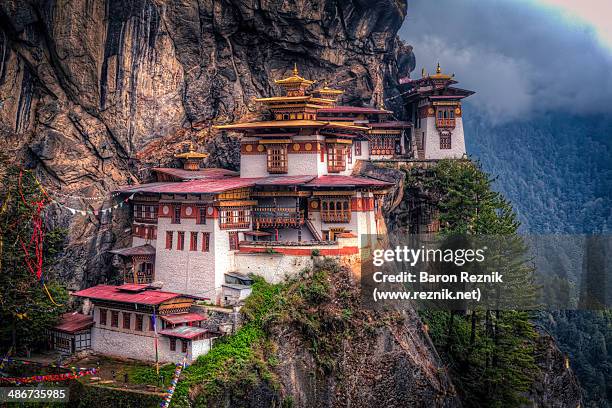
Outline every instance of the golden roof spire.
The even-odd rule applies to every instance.
[[[452,78],[452,76],[447,74],[443,73],[439,62],[438,61],[436,68],[436,73],[432,75],[428,75],[430,78],[442,80],[447,80]]]
[[[175,155],[176,158],[187,159],[201,159],[205,158],[209,156],[207,153],[200,153],[195,151],[195,147],[192,141],[190,143],[188,152],[181,153]]]
[[[299,72],[297,67],[297,63],[295,61],[294,63],[293,74],[294,76],[298,76],[299,74]]]

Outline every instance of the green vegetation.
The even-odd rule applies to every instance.
[[[610,116],[578,116],[562,112],[535,116],[528,120],[505,122],[493,125],[474,116],[477,112],[470,111],[465,115],[476,119],[464,121],[465,133],[470,135],[468,150],[481,160],[485,169],[493,174],[502,175],[495,183],[495,188],[502,192],[514,205],[520,217],[523,231],[536,234],[610,233],[612,225],[612,163],[609,156],[612,149],[612,120]],[[570,356],[573,368],[584,391],[585,407],[603,407],[612,404],[612,329],[609,311],[556,311],[540,314],[539,322],[547,328],[556,339],[562,351]],[[601,339],[602,335],[607,341],[606,353],[594,353],[591,339]],[[557,287],[571,281],[580,283],[577,276],[564,276],[555,284],[556,275],[552,269],[551,282]],[[559,291],[551,290],[551,294],[570,290],[561,286]],[[552,285],[546,281],[545,289]],[[557,248],[561,252],[565,249]]]
[[[534,361],[534,341],[537,335],[526,312],[499,310],[464,310],[451,312],[445,311],[430,311],[422,313],[423,318],[430,328],[431,337],[439,352],[451,367],[454,379],[467,406],[481,406],[504,407],[518,406],[525,402],[523,394],[529,390],[538,371]],[[428,192],[439,210],[442,237],[451,237],[460,234],[485,235],[502,235],[507,237],[503,251],[495,252],[496,260],[507,266],[503,273],[506,278],[512,278],[516,285],[513,291],[504,297],[520,298],[529,305],[534,303],[536,288],[533,282],[533,270],[525,261],[526,247],[516,233],[519,225],[509,203],[499,194],[491,190],[492,180],[482,171],[478,165],[468,161],[441,161],[425,175],[413,170],[406,179],[411,183],[420,183]]]
[[[358,296],[346,290],[340,294],[341,301],[332,308],[326,303],[331,297],[332,286],[330,277],[341,272],[338,264],[325,258],[312,270],[305,269],[296,277],[281,284],[271,284],[258,277],[254,277],[253,291],[241,311],[246,323],[233,335],[227,336],[216,342],[209,353],[200,357],[191,366],[187,367],[173,397],[173,407],[187,406],[188,399],[195,400],[196,406],[207,406],[218,398],[222,398],[227,390],[231,390],[232,398],[248,398],[248,392],[258,386],[268,390],[278,398],[279,382],[273,369],[279,362],[276,352],[276,344],[270,340],[280,327],[290,328],[296,332],[301,341],[311,352],[322,373],[333,372],[336,363],[333,357],[341,343],[338,337],[355,335],[350,322],[353,316],[353,308],[358,301]],[[294,403],[290,397],[278,402],[278,406],[291,407]],[[324,310],[314,311],[322,305]]]
[[[26,246],[30,256],[34,258],[34,245],[30,245],[33,229],[33,221],[38,211],[34,205],[25,204],[43,200],[43,195],[30,172],[24,172],[19,187],[20,169],[7,163],[6,158],[0,157],[0,259],[0,340],[0,351],[10,349],[14,352],[27,352],[46,340],[46,330],[54,325],[66,307],[54,305],[45,292],[42,284],[26,265],[26,257],[22,244]],[[66,233],[60,229],[46,230],[43,225],[44,235],[43,246],[43,278],[52,297],[58,304],[64,305],[68,298],[67,291],[56,282],[50,271],[55,256],[61,251]]]

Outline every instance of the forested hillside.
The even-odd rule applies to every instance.
[[[465,128],[469,154],[481,161],[485,170],[498,176],[495,185],[512,203],[520,218],[523,232],[536,234],[575,233],[611,233],[612,224],[612,116],[576,116],[560,113],[537,117],[524,121],[492,125],[467,105]],[[612,317],[610,312],[572,311],[551,313],[542,315],[541,324],[556,337],[562,350],[568,354],[584,389],[587,406],[604,407],[612,405]]]

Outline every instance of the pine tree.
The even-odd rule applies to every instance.
[[[462,236],[464,240],[477,242],[481,240],[488,242],[487,264],[481,266],[479,270],[486,270],[489,265],[495,265],[504,276],[505,290],[488,294],[499,307],[493,308],[467,310],[456,312],[424,312],[423,316],[432,328],[432,338],[454,371],[457,384],[468,406],[518,406],[525,402],[522,396],[530,387],[537,372],[534,360],[534,341],[536,333],[530,321],[530,314],[523,311],[506,310],[513,304],[535,308],[536,287],[534,283],[533,270],[527,257],[527,247],[517,232],[519,223],[509,202],[492,189],[492,179],[480,169],[479,165],[469,161],[443,160],[432,169],[432,174],[424,184],[430,194],[437,203],[442,238]]]

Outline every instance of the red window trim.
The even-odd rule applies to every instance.
[[[198,232],[191,232],[190,237],[190,251],[197,251],[197,244]]]
[[[185,233],[182,231],[178,231],[177,244],[177,250],[184,250],[185,237]]]
[[[166,231],[166,249],[170,250],[172,249],[173,239],[173,231]]]
[[[203,233],[202,246],[202,252],[209,252],[210,250],[210,233],[206,232]]]

